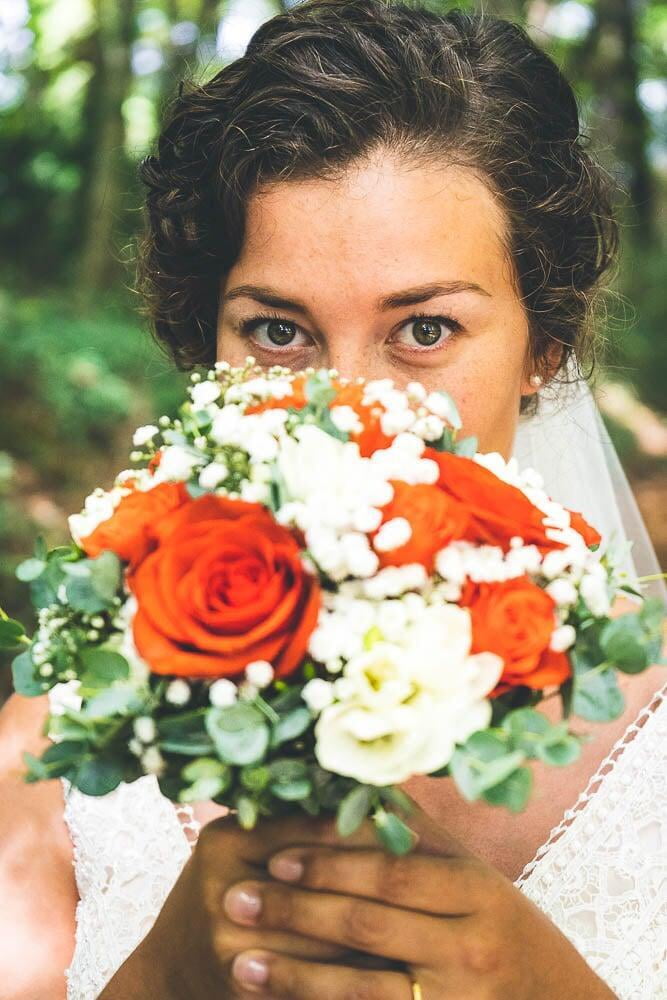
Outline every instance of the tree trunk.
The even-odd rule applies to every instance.
[[[81,250],[78,285],[85,298],[114,284],[123,271],[114,241],[114,228],[124,202],[124,191],[127,168],[124,146],[124,123],[121,106],[128,93],[132,78],[131,51],[135,25],[135,0],[96,0],[99,44],[95,48],[98,60],[91,86],[96,106],[89,108],[89,120],[95,135],[95,144],[91,158],[87,186],[87,198],[82,215],[85,230]]]

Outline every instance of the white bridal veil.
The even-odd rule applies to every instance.
[[[658,560],[644,521],[614,446],[605,427],[593,394],[586,380],[566,377],[562,383],[552,383],[541,392],[536,413],[521,417],[515,441],[514,454],[521,467],[532,467],[543,476],[545,492],[570,509],[579,512],[602,534],[603,539],[613,541],[625,554],[621,564],[634,584],[642,577],[656,577],[660,572]],[[664,581],[653,579],[641,588],[647,596],[659,596],[667,605],[667,588]]]

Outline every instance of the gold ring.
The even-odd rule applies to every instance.
[[[410,981],[412,992],[412,996],[413,1000],[423,1000],[421,988],[417,980],[411,976]]]

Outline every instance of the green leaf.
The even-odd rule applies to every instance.
[[[164,716],[156,721],[158,733],[159,745],[164,751],[196,757],[203,755],[210,755],[215,752],[215,745],[206,731],[205,719],[208,708],[202,708],[171,716]]]
[[[13,649],[22,644],[21,640],[26,635],[24,627],[20,622],[10,618],[0,619],[0,649]]]
[[[268,767],[263,765],[259,766],[246,766],[241,769],[239,778],[243,787],[252,792],[258,792],[262,791],[267,787],[271,780],[271,773]]]
[[[32,557],[25,560],[18,565],[15,572],[16,577],[23,582],[30,582],[38,578],[43,573],[46,568],[46,562],[42,559]]]
[[[253,829],[256,824],[259,814],[259,810],[257,802],[249,796],[239,795],[236,800],[236,808],[238,812],[238,821],[242,828],[248,830]]]
[[[197,781],[203,778],[218,777],[226,777],[229,773],[229,768],[217,758],[209,757],[202,757],[189,763],[182,768],[181,773],[184,780],[190,783]]]
[[[26,650],[14,659],[12,665],[12,673],[14,689],[17,693],[27,697],[34,697],[44,694],[45,689],[40,681],[35,678],[34,671],[35,670],[30,650]]]
[[[22,757],[27,768],[27,772],[24,777],[25,782],[31,783],[42,780],[48,780],[50,776],[47,766],[38,758],[29,752],[23,750]]]
[[[130,674],[129,664],[125,658],[116,652],[102,648],[88,649],[82,650],[81,657],[84,668],[84,672],[81,677],[81,687],[87,690],[105,689],[111,686],[116,681],[128,679]]]
[[[271,746],[275,747],[283,743],[296,738],[303,734],[312,722],[312,716],[309,709],[305,706],[301,706],[295,708],[286,715],[282,716],[278,722],[273,725],[271,735]]]
[[[261,712],[248,704],[238,703],[227,708],[212,708],[206,716],[206,728],[221,759],[227,763],[241,765],[253,763],[262,759],[269,745],[270,732]]]
[[[308,797],[312,790],[312,785],[309,779],[303,779],[282,783],[274,783],[270,786],[270,790],[273,795],[282,800],[291,801],[296,801],[304,799]]]
[[[372,804],[377,793],[377,788],[365,785],[359,785],[351,790],[343,799],[338,806],[336,824],[338,833],[344,837],[354,833],[361,825],[369,813]]]
[[[602,672],[592,670],[576,675],[574,681],[573,712],[580,717],[589,721],[599,722],[610,721],[620,716],[624,709],[624,698],[618,687],[616,675],[613,670],[609,669]]]
[[[471,436],[460,440],[456,444],[455,449],[455,453],[460,456],[472,458],[476,453],[478,449],[478,438]]]
[[[89,613],[94,613],[106,610],[113,606],[113,600],[121,584],[121,562],[112,551],[104,551],[96,558],[62,563],[62,568],[67,577],[66,584],[67,601],[76,609]]]
[[[93,796],[102,796],[107,794],[117,787],[123,779],[123,766],[121,761],[99,757],[82,763],[74,772],[70,780],[82,793]]]
[[[579,741],[573,735],[568,735],[559,742],[538,746],[538,757],[545,763],[557,766],[565,766],[573,762],[579,758],[581,753],[581,746]]]
[[[71,739],[78,740],[86,738],[90,735],[90,729],[85,723],[66,712],[60,715],[54,715],[49,718],[48,729],[48,734],[60,737],[63,741]]]
[[[631,614],[621,616],[607,623],[602,630],[600,638],[600,643],[606,660],[614,665],[623,672],[632,674],[642,672],[648,665],[647,653],[644,644],[644,636],[642,626],[638,616]]]
[[[525,755],[519,751],[514,751],[492,759],[483,759],[469,750],[469,742],[462,747],[457,747],[449,763],[450,772],[457,786],[466,799],[473,801],[477,799],[490,788],[504,781],[525,760]]]
[[[180,790],[178,794],[178,801],[186,803],[190,802],[207,801],[222,793],[225,789],[229,787],[230,781],[229,777],[211,775],[206,777],[202,777],[195,781],[190,787]]]
[[[501,805],[515,813],[522,811],[528,801],[532,788],[533,779],[531,770],[527,767],[519,767],[508,775],[502,782],[484,791],[483,798],[492,805]]]
[[[392,853],[398,855],[403,855],[409,852],[414,847],[416,840],[414,833],[396,814],[379,809],[373,815],[378,836],[382,844]]]
[[[382,800],[391,804],[403,811],[410,816],[414,811],[414,804],[410,797],[399,788],[391,786],[387,786],[379,789],[380,796]]]
[[[42,763],[46,766],[50,778],[58,777],[66,774],[80,763],[89,752],[88,740],[64,740],[48,747],[41,757]]]
[[[85,720],[103,719],[116,715],[128,715],[140,710],[142,703],[141,697],[132,685],[118,685],[102,691],[83,706],[80,714]]]

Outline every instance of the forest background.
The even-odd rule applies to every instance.
[[[52,545],[66,540],[66,514],[79,509],[86,494],[97,484],[109,487],[114,472],[126,466],[132,428],[174,408],[187,380],[153,344],[133,291],[135,240],[142,223],[138,162],[150,151],[165,108],[182,78],[207,79],[241,53],[259,23],[294,4],[263,0],[4,0],[0,7],[0,606],[12,615],[31,621],[27,587],[15,578],[15,566],[30,553],[38,532]],[[639,0],[484,0],[484,10],[517,20],[555,58],[575,87],[592,149],[618,182],[618,210],[623,223],[622,252],[603,332],[607,341],[599,398],[664,565],[667,561],[667,332],[664,321],[667,178],[667,3]],[[11,688],[10,671],[0,666],[0,704]],[[459,0],[458,7],[479,9],[479,0]],[[454,4],[428,0],[430,8],[443,11]]]

